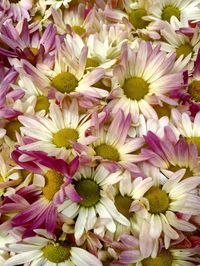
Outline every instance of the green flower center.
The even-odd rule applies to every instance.
[[[76,185],[75,184],[75,188],[78,193],[81,196],[82,200],[78,203],[82,206],[87,207],[91,207],[93,206],[99,201],[100,197],[100,189],[98,185],[93,181],[89,179],[85,179],[85,180],[78,181]]]
[[[195,102],[200,102],[200,80],[193,80],[189,85],[188,89],[188,93],[192,96],[193,100],[197,101]]]
[[[163,9],[161,17],[163,21],[164,20],[170,22],[171,17],[174,16],[179,20],[180,20],[180,10],[178,8],[171,5],[167,6]]]
[[[124,215],[125,217],[129,219],[131,216],[132,218],[132,213],[129,212],[130,207],[132,202],[132,199],[131,198],[127,196],[123,196],[119,194],[115,196],[115,205],[118,211]]]
[[[111,87],[110,86],[106,86],[103,82],[104,81],[100,80],[93,85],[93,86],[107,91],[110,92],[111,91]]]
[[[84,28],[80,26],[73,26],[72,28],[75,33],[81,36],[82,35],[86,32]]]
[[[44,175],[45,179],[45,185],[42,190],[44,197],[50,201],[51,201],[54,196],[55,195],[57,191],[59,191],[61,186],[63,183],[63,175],[53,170],[50,170]]]
[[[99,62],[96,60],[91,58],[87,58],[86,64],[86,68],[95,68],[99,66]]]
[[[68,72],[61,72],[61,73],[54,77],[51,82],[51,85],[54,87],[59,91],[63,93],[69,93],[74,91],[78,85],[78,81],[77,79],[72,73]]]
[[[50,107],[49,99],[46,97],[42,95],[41,95],[37,97],[37,101],[35,107],[35,111],[37,112],[43,110],[45,110],[47,113],[49,110],[49,105]]]
[[[72,146],[70,142],[71,141],[77,141],[77,140],[79,136],[78,132],[75,129],[71,128],[65,128],[58,131],[58,132],[53,134],[53,142],[56,146],[60,148],[62,147],[71,148]]]
[[[198,150],[199,155],[200,153],[200,137],[190,137],[186,138],[187,142],[190,143],[194,143],[196,146]]]
[[[192,172],[191,169],[188,167],[183,167],[185,166],[181,167],[172,165],[169,165],[171,166],[167,169],[173,172],[175,172],[183,168],[187,169],[186,170],[185,174],[182,179],[185,179],[189,177],[194,176],[193,170]]]
[[[143,260],[142,261],[142,266],[171,266],[173,261],[173,257],[171,253],[168,251],[163,251],[155,258],[147,258]]]
[[[186,43],[184,44],[179,46],[176,50],[177,57],[181,57],[179,56],[184,55],[184,57],[185,57],[191,53],[193,52],[193,50],[190,44]]]
[[[132,25],[137,29],[142,29],[147,27],[149,23],[149,21],[144,20],[143,17],[148,15],[147,14],[147,13],[145,9],[141,8],[140,9],[132,10],[130,14],[129,15],[129,20]]]
[[[113,147],[111,145],[105,144],[100,144],[99,146],[95,147],[95,151],[97,156],[100,156],[105,159],[113,161],[119,161],[120,158],[119,155],[118,151]]]
[[[133,77],[126,80],[123,86],[124,94],[129,98],[133,100],[137,100],[138,101],[142,99],[148,94],[149,90],[149,86],[147,82],[143,79],[139,77]]]
[[[152,187],[145,193],[144,197],[145,197],[148,199],[150,208],[150,213],[156,214],[163,213],[168,209],[169,203],[169,198],[167,194],[161,189],[157,187]]]
[[[60,263],[65,261],[68,260],[68,259],[70,255],[70,249],[72,249],[68,246],[63,246],[58,244],[52,245],[54,244],[50,244],[43,248],[43,253],[44,257],[48,259],[50,261],[54,263]]]
[[[16,132],[20,132],[20,127],[22,127],[22,124],[17,120],[15,120],[10,122],[6,125],[5,130],[6,128],[6,135],[14,141],[18,140],[16,138]]]

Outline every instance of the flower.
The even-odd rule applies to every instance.
[[[114,68],[113,83],[113,90],[116,90],[116,97],[107,104],[113,108],[113,113],[116,113],[120,108],[126,112],[130,112],[132,115],[133,122],[137,122],[140,112],[147,118],[153,118],[157,119],[156,111],[153,109],[152,102],[157,105],[161,100],[170,104],[170,99],[168,95],[170,92],[180,90],[183,83],[183,74],[181,71],[174,73],[170,72],[173,68],[175,60],[175,54],[169,55],[161,51],[159,46],[153,48],[151,44],[147,42],[141,41],[139,48],[136,52],[132,49],[125,46],[122,52],[121,63]]]
[[[26,263],[30,263],[30,265],[35,264],[39,266],[48,265],[52,266],[56,264],[57,266],[70,265],[78,266],[89,265],[94,265],[101,266],[102,264],[96,257],[85,250],[81,248],[74,246],[67,240],[63,241],[56,240],[49,237],[49,239],[42,236],[37,235],[33,237],[27,238],[23,241],[13,244],[9,244],[7,250],[18,253],[5,261],[5,266],[12,266]]]
[[[86,233],[88,231],[94,229],[94,232],[101,235],[104,235],[105,226],[110,232],[115,232],[116,226],[114,221],[118,222],[125,225],[129,225],[129,221],[120,213],[117,210],[114,204],[111,200],[107,198],[104,192],[104,188],[108,185],[116,183],[123,178],[120,171],[114,172],[116,173],[111,173],[102,166],[100,164],[96,169],[88,167],[83,167],[74,177],[74,185],[76,190],[81,197],[81,201],[77,203],[71,200],[66,200],[58,209],[61,213],[70,218],[76,219],[74,231],[75,239],[80,239],[84,232],[85,229]],[[98,219],[100,225],[96,224]]]

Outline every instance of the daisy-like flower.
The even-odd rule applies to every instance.
[[[180,135],[184,136],[189,143],[194,143],[196,146],[198,150],[198,154],[200,151],[200,134],[199,130],[200,120],[200,112],[198,112],[195,116],[193,120],[186,112],[182,113],[175,109],[173,109],[172,114],[173,124],[174,122],[175,127],[172,128],[174,132],[177,136]]]
[[[17,161],[19,165],[32,172],[39,174],[36,186],[30,185],[25,189],[29,191],[33,190],[33,194],[37,194],[37,198],[29,204],[25,204],[25,207],[22,211],[12,218],[12,227],[20,226],[24,226],[26,229],[23,236],[30,236],[34,229],[38,229],[42,224],[49,233],[53,233],[55,229],[57,222],[59,218],[58,216],[57,207],[64,202],[67,197],[71,198],[75,202],[80,201],[80,197],[77,193],[74,188],[71,184],[72,180],[72,177],[75,173],[78,167],[79,163],[78,158],[76,158],[68,165],[64,160],[52,158],[43,153],[39,152],[28,152],[23,154],[17,150],[12,153],[12,156],[16,162]],[[21,206],[19,202],[19,205],[13,204],[11,208],[7,208],[10,211],[17,209]],[[6,209],[6,204],[4,205],[2,209]],[[22,158],[26,158],[25,162],[22,161]]]
[[[85,135],[86,131],[90,126],[90,120],[88,120],[88,116],[79,114],[79,110],[78,105],[76,100],[74,99],[68,108],[62,109],[54,103],[51,103],[49,110],[49,118],[45,117],[39,117],[18,116],[20,123],[25,126],[20,128],[23,135],[33,139],[34,140],[30,143],[20,146],[19,150],[36,151],[43,151],[47,153],[51,156],[55,156],[59,158],[64,158],[70,160],[70,158],[76,156],[76,152],[73,148],[73,142],[79,143],[83,145],[87,145],[96,139],[95,137]]]
[[[20,112],[25,115],[34,115],[34,114],[39,112],[40,115],[44,115],[49,112],[50,100],[47,95],[47,91],[45,89],[41,90],[34,84],[32,80],[25,76],[21,75],[18,79],[18,84],[12,84],[13,91],[14,90],[20,90],[24,91],[24,96],[19,99],[16,100],[13,104],[14,109]]]
[[[105,226],[110,232],[115,232],[116,228],[115,221],[116,221],[127,226],[129,225],[129,221],[119,212],[117,210],[112,200],[108,199],[104,193],[104,189],[107,185],[111,185],[117,183],[123,176],[120,171],[116,171],[115,173],[111,173],[107,170],[101,165],[96,168],[85,167],[79,170],[74,177],[75,183],[74,181],[75,188],[82,200],[78,203],[74,202],[71,200],[66,200],[57,210],[69,218],[77,218],[75,224],[74,234],[77,241],[83,234],[85,229],[86,231],[94,229],[94,232],[104,236]],[[96,224],[99,219],[99,225]]]
[[[12,62],[18,71],[22,74],[32,79],[39,89],[46,88],[50,93],[56,97],[58,101],[61,101],[66,94],[78,98],[81,105],[87,108],[91,106],[91,102],[104,97],[108,96],[108,92],[106,90],[95,87],[95,85],[104,75],[106,71],[102,68],[98,67],[89,73],[85,74],[87,57],[88,52],[86,45],[81,51],[79,58],[76,58],[76,52],[74,51],[69,52],[68,50],[64,48],[59,50],[55,60],[55,65],[53,61],[53,70],[52,66],[48,65],[44,62],[37,66],[37,68],[32,65],[27,61],[22,59],[20,62],[13,58]]]
[[[122,110],[119,110],[116,114],[108,128],[105,124],[100,125],[100,126],[94,134],[98,139],[92,143],[92,147],[94,151],[95,158],[101,161],[102,164],[111,171],[113,171],[120,167],[124,168],[130,171],[134,171],[135,167],[134,163],[146,160],[149,158],[138,154],[134,154],[134,152],[141,148],[144,143],[144,138],[128,138],[128,132],[130,128],[131,122],[131,118],[130,114],[126,116]],[[93,119],[94,126],[98,125],[98,116]]]
[[[145,232],[149,229],[149,236],[153,239],[159,239],[162,232],[164,237],[164,244],[165,248],[169,248],[171,239],[178,239],[179,235],[177,231],[178,230],[186,232],[190,232],[195,231],[196,227],[191,223],[184,219],[184,215],[199,215],[200,210],[199,209],[200,198],[198,194],[198,190],[197,187],[200,183],[200,176],[195,176],[184,179],[183,178],[185,171],[184,169],[168,175],[167,181],[162,185],[155,185],[150,188],[143,196],[143,205],[146,199],[146,204],[147,208],[142,208],[137,211],[138,207],[132,206],[132,210],[136,209],[136,216],[138,216],[146,221],[142,226],[141,231]],[[180,215],[177,216],[178,211]]]
[[[92,30],[92,26],[96,27],[91,23],[95,21],[90,21],[90,17],[88,14],[86,17],[86,8],[84,4],[80,3],[80,4],[70,10],[66,10],[62,13],[61,9],[56,11],[57,10],[52,9],[52,14],[54,21],[59,33],[63,34],[67,31],[71,30],[71,32],[74,32],[81,36],[84,36],[87,32],[87,34]]]
[[[180,20],[185,19],[189,20],[193,20],[196,19],[197,15],[196,13],[199,11],[198,4],[199,6],[200,2],[199,0],[192,1],[194,0],[185,0],[181,1],[177,0],[157,0],[155,1],[150,1],[151,5],[150,6],[151,17],[161,20],[167,21],[170,22],[171,18],[174,16]]]
[[[119,265],[128,265],[134,263],[136,263],[133,265],[140,266],[169,266],[186,265],[195,266],[199,261],[198,255],[199,249],[200,248],[192,248],[178,249],[174,247],[173,247],[169,249],[162,249],[156,256],[152,257],[149,257],[151,256],[145,258],[140,252],[138,248],[141,244],[138,239],[130,235],[125,234],[121,236],[120,240],[125,250],[121,252],[119,256]]]
[[[192,69],[193,67],[193,61],[196,59],[198,50],[200,46],[200,38],[199,29],[196,28],[191,38],[179,32],[177,32],[181,27],[181,23],[177,18],[173,17],[171,20],[171,25],[167,22],[165,22],[165,27],[159,32],[161,32],[161,36],[164,37],[165,42],[160,42],[161,46],[161,49],[167,52],[176,52],[177,56],[178,57],[182,56],[182,58],[187,57],[187,61],[189,61],[190,65],[188,66],[188,70]]]
[[[198,151],[196,146],[191,143],[187,143],[185,139],[182,137],[177,141],[175,135],[170,127],[165,127],[165,134],[162,140],[150,131],[145,138],[147,144],[149,148],[142,151],[146,154],[152,155],[149,160],[154,166],[159,168],[161,172],[161,176],[158,177],[160,181],[166,178],[163,175],[169,171],[173,172],[181,169],[185,169],[185,174],[182,178],[186,178],[194,176],[200,176],[200,165],[198,159]]]
[[[147,36],[152,39],[160,39],[160,36],[159,31],[162,27],[162,23],[161,21],[150,19],[152,20],[147,19],[146,17],[151,15],[150,10],[151,2],[149,1],[142,0],[134,1],[134,2],[127,0],[129,1],[124,1],[125,3],[125,7],[128,17],[129,21],[133,28],[139,36],[144,37],[142,36]]]
[[[18,253],[8,259],[7,259],[4,265],[7,266],[13,266],[23,264],[27,264],[27,263],[31,266],[35,265],[40,266],[65,266],[63,265],[72,266],[91,266],[93,265],[102,266],[102,263],[95,256],[83,249],[75,246],[67,240],[63,241],[58,240],[42,236],[36,235],[36,236],[24,239],[23,241],[13,244],[8,244],[7,250],[13,252]]]
[[[125,46],[122,53],[121,63],[114,68],[113,83],[113,89],[116,90],[116,96],[109,104],[113,109],[114,114],[120,108],[126,112],[130,112],[132,116],[133,121],[137,123],[139,114],[142,113],[147,118],[153,118],[157,119],[156,111],[153,108],[152,104],[157,104],[161,101],[171,104],[171,100],[169,97],[169,93],[175,90],[180,90],[183,83],[183,75],[182,71],[172,73],[175,61],[176,54],[168,55],[164,51],[160,51],[160,46],[153,48],[151,44],[147,42],[141,41],[139,48],[136,52],[132,49]]]
[[[18,23],[16,27],[9,20],[4,23],[1,28],[0,39],[7,45],[8,49],[0,48],[0,54],[4,56],[13,58],[26,59],[33,64],[37,64],[38,58],[44,57],[53,56],[55,52],[55,46],[56,30],[53,24],[49,24],[41,37],[38,28],[33,32],[34,29],[30,28],[26,19],[25,18],[22,22]]]
[[[1,9],[5,10],[8,15],[8,16],[13,18],[13,20],[18,21],[25,18],[28,19],[30,18],[29,12],[32,7],[32,0],[2,0],[0,4]]]

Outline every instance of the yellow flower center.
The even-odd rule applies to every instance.
[[[6,128],[6,135],[14,141],[18,140],[16,138],[16,132],[20,132],[20,127],[22,127],[22,124],[17,120],[15,120],[10,122],[6,125],[5,130]]]
[[[119,161],[120,157],[119,159],[119,154],[117,150],[113,147],[111,145],[105,144],[100,144],[99,146],[95,147],[95,151],[97,156],[100,156],[105,159],[113,161]]]
[[[73,26],[72,28],[75,33],[81,36],[82,35],[86,32],[84,28],[80,26]]]
[[[35,111],[37,112],[43,110],[45,110],[47,113],[49,110],[49,105],[50,107],[49,99],[45,96],[41,95],[37,97],[37,101],[35,107]]]
[[[79,136],[78,132],[75,129],[71,128],[65,128],[58,131],[58,132],[53,134],[53,142],[56,146],[60,148],[62,147],[71,148],[72,146],[70,142],[71,141],[77,141],[77,140]]]
[[[45,185],[42,190],[44,197],[50,201],[52,200],[57,191],[59,191],[61,186],[63,183],[63,175],[53,170],[48,170],[46,174],[44,175],[45,179]]]
[[[163,9],[161,17],[163,21],[164,20],[170,22],[171,17],[174,16],[178,19],[180,20],[180,10],[178,8],[171,5],[167,6]]]
[[[198,150],[199,155],[200,153],[200,137],[190,137],[186,138],[187,142],[190,143],[194,143],[196,146]]]
[[[143,260],[142,261],[142,266],[171,266],[173,261],[173,257],[171,253],[170,252],[166,250],[167,251],[162,251],[156,258],[152,258],[150,257]]]
[[[148,94],[149,90],[149,86],[147,82],[142,78],[138,77],[133,77],[126,80],[125,81],[123,87],[122,86],[125,95],[129,98],[133,100],[137,100],[138,101],[142,99]]]
[[[35,55],[37,54],[39,50],[38,49],[38,48],[31,47],[29,48],[31,52]]]
[[[185,166],[181,167],[180,167],[176,165],[177,166],[171,165],[169,165],[171,166],[167,169],[173,172],[175,172],[183,168],[187,169],[186,170],[185,174],[182,179],[185,179],[189,177],[194,176],[193,170],[192,172],[191,169],[188,167],[183,167]]]
[[[61,72],[61,73],[54,77],[51,82],[51,85],[54,87],[59,91],[63,93],[69,93],[74,91],[78,85],[78,81],[77,79],[72,73],[68,72]]]
[[[132,202],[132,199],[131,198],[127,196],[123,196],[119,194],[115,196],[115,205],[118,211],[124,215],[125,217],[129,219],[131,216],[132,218],[132,213],[129,212],[130,207]]]
[[[144,197],[145,197],[148,199],[150,208],[150,213],[156,214],[163,213],[168,209],[169,203],[169,198],[167,194],[163,190],[158,187],[152,187],[145,193]]]
[[[199,102],[200,100],[200,80],[193,80],[189,85],[188,89],[188,93],[193,97],[191,98],[197,102]]]
[[[75,188],[77,192],[81,197],[82,199],[79,203],[81,206],[88,207],[94,206],[99,200],[100,198],[100,189],[98,185],[94,181],[89,179],[84,179],[86,180],[82,180],[78,181],[76,185],[75,184]]]
[[[144,20],[143,17],[148,15],[147,14],[147,13],[145,9],[141,8],[135,10],[134,11],[133,9],[129,15],[129,20],[132,25],[137,29],[142,29],[147,27],[149,23],[149,21]]]
[[[40,12],[36,12],[34,16],[32,18],[33,21],[37,22],[42,20],[43,18],[42,14]]]
[[[65,261],[68,260],[68,259],[70,255],[70,251],[71,247],[69,246],[64,246],[57,244],[50,244],[43,248],[43,254],[45,258],[54,263],[60,263]]]
[[[184,57],[185,57],[191,53],[193,52],[193,50],[190,44],[186,43],[184,44],[179,46],[176,50],[177,57],[181,57],[179,56],[184,55]]]

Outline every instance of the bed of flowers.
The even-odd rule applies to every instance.
[[[187,266],[200,265],[200,0],[53,0],[0,0],[0,266],[108,266]]]

